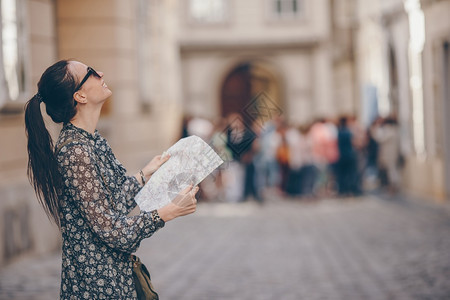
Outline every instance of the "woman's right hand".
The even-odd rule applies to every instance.
[[[199,189],[197,185],[196,187],[189,186],[178,194],[171,202],[162,208],[158,209],[158,213],[161,218],[166,222],[167,222],[175,218],[196,212],[197,200],[195,196]]]

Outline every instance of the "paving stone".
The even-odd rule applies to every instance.
[[[201,203],[196,214],[169,222],[166,227],[149,239],[143,241],[138,254],[151,271],[153,284],[163,300],[193,299],[200,300],[230,299],[245,300],[299,299],[314,300],[369,300],[450,299],[450,210],[402,199],[383,199],[373,196],[367,196],[355,199],[334,199],[311,202],[273,198],[262,206],[254,202],[232,204],[220,203]],[[18,262],[0,271],[0,299],[57,299],[59,290],[60,253],[43,258]]]

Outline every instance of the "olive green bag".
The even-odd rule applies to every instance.
[[[154,290],[151,280],[150,274],[145,265],[141,263],[140,259],[136,255],[131,255],[133,263],[133,277],[135,284],[137,295],[137,299],[142,300],[159,300],[159,296]]]
[[[130,255],[133,262],[133,278],[135,285],[138,300],[159,300],[159,296],[154,290],[152,285],[151,280],[150,274],[148,270],[138,257],[134,255]],[[56,156],[62,148],[68,144],[77,140],[69,139],[60,145],[55,151]],[[102,173],[100,173],[106,188],[111,194]]]

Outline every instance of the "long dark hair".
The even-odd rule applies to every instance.
[[[57,226],[60,227],[59,211],[60,207],[58,198],[63,184],[62,179],[54,152],[54,147],[52,139],[45,125],[40,107],[41,102],[45,103],[47,113],[55,123],[67,123],[76,115],[76,106],[73,95],[77,82],[76,78],[70,73],[68,60],[61,60],[49,67],[42,75],[38,83],[38,93],[29,100],[25,106],[25,127],[28,140],[27,148],[28,152],[28,164],[27,175],[34,189],[39,202],[43,207],[49,219],[54,221]]]

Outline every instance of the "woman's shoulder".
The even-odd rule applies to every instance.
[[[91,147],[89,140],[81,139],[76,136],[65,136],[61,137],[58,140],[55,145],[54,152],[57,157],[75,153],[76,154],[80,154],[80,150],[83,152],[90,154],[92,145]]]
[[[63,155],[68,152],[75,149],[76,148],[82,148],[88,151],[87,144],[82,142],[82,141],[74,139],[67,139],[63,141],[62,140],[57,142],[55,146],[55,155]]]
[[[61,167],[68,166],[74,164],[88,164],[92,163],[92,159],[95,159],[96,155],[92,148],[87,141],[74,139],[68,139],[56,145],[55,150],[55,157],[58,163]]]
[[[69,123],[64,125],[60,133],[54,149],[57,156],[61,153],[64,153],[73,148],[82,148],[89,151],[90,146],[94,146],[96,144],[92,140],[81,134],[77,131],[75,127]]]

